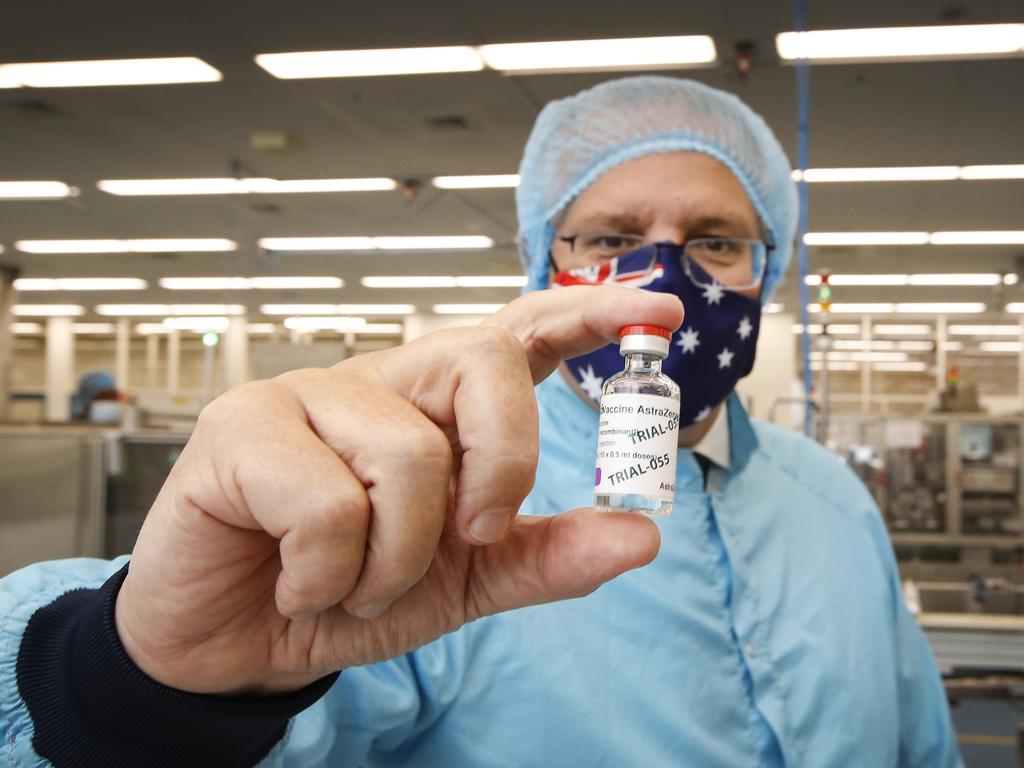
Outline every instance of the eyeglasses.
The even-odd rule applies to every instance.
[[[759,286],[764,276],[769,247],[762,240],[731,237],[705,237],[688,240],[684,243],[682,261],[685,272],[696,285],[707,288],[709,284],[704,275],[720,285],[733,290],[749,289]],[[642,235],[596,232],[582,232],[573,236],[558,236],[559,240],[568,243],[574,256],[586,266],[595,266],[616,259],[649,243]],[[657,256],[652,252],[648,270],[653,269]],[[692,269],[695,264],[701,269]]]

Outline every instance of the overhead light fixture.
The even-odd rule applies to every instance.
[[[171,329],[165,326],[161,323],[151,323],[139,323],[134,326],[134,331],[141,335],[150,335],[167,334]]]
[[[75,189],[60,181],[0,181],[0,199],[12,200],[19,199],[29,200],[38,199],[56,199],[70,197],[77,193]]]
[[[986,305],[981,302],[948,302],[942,303],[920,302],[907,302],[903,303],[832,303],[830,310],[833,314],[956,314],[981,313],[986,311]],[[818,303],[808,304],[808,310],[813,313],[820,312],[821,308]]]
[[[229,318],[222,316],[194,316],[192,317],[171,317],[163,320],[163,325],[170,329],[184,330],[193,331],[199,333],[204,333],[212,331],[223,331],[227,329],[229,324]]]
[[[19,278],[14,281],[13,286],[16,290],[25,292],[42,291],[96,291],[142,290],[148,287],[147,281],[137,278]]]
[[[909,284],[910,276],[905,274],[829,274],[829,284],[837,286],[904,286]],[[809,286],[816,286],[821,284],[822,279],[821,275],[812,274],[805,277],[805,284]]]
[[[674,68],[690,65],[710,65],[716,61],[717,53],[713,39],[705,35],[631,38],[482,45],[478,51],[489,68],[508,73],[560,72]]]
[[[985,352],[996,352],[1019,353],[1024,351],[1024,344],[1018,341],[1013,342],[1009,341],[986,341],[980,343],[979,348]]]
[[[259,246],[269,251],[289,251],[306,252],[341,251],[403,250],[408,251],[446,249],[484,249],[493,247],[495,241],[485,236],[388,236],[376,237],[354,236],[342,237],[278,237],[260,238]]]
[[[805,59],[823,63],[889,61],[905,59],[934,60],[972,58],[989,58],[1017,55],[1024,51],[1024,24],[979,24],[975,25],[958,25],[845,29],[779,33],[776,37],[776,46],[779,56],[785,61]]]
[[[19,317],[64,317],[79,316],[84,314],[84,307],[80,305],[66,304],[17,304],[12,306],[11,311],[14,316]]]
[[[413,314],[416,309],[414,305],[408,304],[341,304],[337,306],[337,310],[340,314],[349,315],[389,315],[393,316]]]
[[[273,334],[278,330],[278,326],[274,323],[248,323],[246,327],[248,334]]]
[[[120,196],[139,196],[269,194],[316,193],[374,191],[389,191],[398,188],[398,182],[393,178],[371,178],[309,179],[282,180],[267,178],[193,178],[171,179],[114,179],[97,181],[97,186],[101,191]]]
[[[953,180],[959,177],[960,169],[956,166],[919,166],[915,167],[879,167],[807,169],[801,176],[807,183],[853,182],[925,181]],[[794,180],[800,180],[801,174],[799,170],[794,172]]]
[[[305,331],[319,331],[323,330],[344,331],[356,331],[366,325],[366,318],[356,317],[347,317],[328,316],[324,317],[290,317],[284,320],[284,326],[290,330]]]
[[[965,273],[961,274],[953,273],[949,274],[937,273],[911,274],[909,284],[913,286],[987,286],[998,285],[1002,280],[1002,276],[996,273]]]
[[[1007,286],[1011,286],[1016,285],[1019,281],[1019,276],[1015,273],[1007,273],[1002,276],[1002,283]]]
[[[1004,308],[1006,312],[1017,314],[1024,313],[1024,303],[1018,302],[1012,302],[1006,304]]]
[[[1020,231],[955,231],[933,232],[930,237],[930,243],[938,245],[1024,245],[1024,230]]]
[[[268,277],[182,277],[160,278],[159,285],[163,288],[171,290],[237,290],[260,289],[337,289],[344,286],[344,281],[340,278],[331,276],[315,277]]]
[[[268,315],[371,315],[390,315],[395,316],[413,314],[416,308],[410,304],[265,304],[260,306],[260,313]]]
[[[927,370],[927,364],[922,361],[908,361],[904,362],[876,362],[872,363],[873,370],[888,372],[923,372]]]
[[[509,275],[505,276],[368,276],[361,278],[361,283],[364,287],[377,288],[446,288],[465,287],[470,288],[493,287],[521,287],[526,285],[527,279],[525,275]]]
[[[114,333],[114,325],[111,323],[72,323],[72,331],[76,334],[100,334],[105,335]]]
[[[432,179],[433,186],[443,189],[472,189],[495,188],[514,188],[518,186],[520,179],[519,174],[493,174],[488,175],[437,176]]]
[[[827,370],[836,372],[851,371],[857,371],[860,367],[859,363],[847,361],[834,361],[827,363]],[[820,371],[826,367],[820,360],[813,360],[810,365],[811,371]]]
[[[237,304],[101,304],[96,306],[97,315],[110,316],[205,316],[240,315],[245,313],[245,307]]]
[[[931,325],[923,324],[876,324],[871,328],[874,335],[889,335],[893,336],[914,335],[931,335],[935,332]]]
[[[432,306],[432,311],[436,314],[474,314],[487,315],[495,313],[504,307],[504,304],[437,304]]]
[[[256,64],[275,77],[282,79],[330,78],[404,75],[480,71],[485,67],[480,54],[471,46],[443,46],[435,47],[320,51],[257,54],[255,60]]]
[[[929,243],[929,236],[927,232],[822,232],[812,233],[804,234],[804,244],[815,246],[883,245],[922,245]]]
[[[146,85],[182,83],[213,82],[222,80],[222,73],[201,59],[194,57],[122,59],[0,64],[0,87],[31,87],[35,88]]]
[[[781,313],[785,308],[784,304],[780,303],[770,303],[765,306],[763,312],[767,314],[772,314]]]
[[[869,352],[864,351],[848,352],[831,352],[811,351],[811,359],[819,360],[826,359],[830,361],[881,362],[906,362],[909,358],[906,352],[873,351]]]
[[[1012,325],[1007,324],[1003,325],[949,325],[946,332],[950,335],[961,336],[1008,336],[1019,337],[1021,334],[1021,326],[1017,324]]]
[[[11,332],[17,335],[35,335],[44,333],[44,328],[42,324],[31,322],[13,322],[9,327]]]
[[[15,247],[22,252],[38,254],[91,253],[153,253],[176,252],[217,252],[234,251],[238,245],[234,241],[219,238],[167,238],[163,239],[95,239],[73,240],[16,240]]]
[[[1006,165],[981,165],[965,166],[960,169],[960,178],[967,180],[987,180],[1010,179],[1024,179],[1024,164],[1008,164]]]
[[[403,325],[400,323],[367,323],[358,329],[358,333],[363,334],[394,335],[401,335],[403,332]]]

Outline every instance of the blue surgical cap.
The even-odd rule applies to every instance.
[[[705,153],[725,165],[741,182],[773,247],[769,254],[762,299],[769,297],[781,279],[792,254],[797,220],[798,203],[790,163],[767,123],[736,96],[691,80],[660,76],[636,76],[608,81],[570,97],[549,103],[540,113],[526,145],[520,167],[520,182],[516,193],[520,254],[528,279],[527,291],[547,287],[550,249],[554,237],[556,217],[597,178],[626,161],[651,154],[682,151]]]

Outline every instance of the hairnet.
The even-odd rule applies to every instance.
[[[636,76],[608,81],[573,96],[547,104],[538,117],[526,145],[520,167],[520,182],[516,193],[520,256],[529,279],[527,291],[547,287],[549,256],[556,216],[598,177],[626,161],[646,155],[677,151],[693,151],[707,154],[728,167],[744,187],[774,247],[770,250],[762,297],[769,296],[782,277],[792,253],[797,217],[797,198],[789,161],[767,123],[735,96],[694,81],[662,76]]]

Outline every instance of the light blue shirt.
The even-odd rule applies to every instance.
[[[286,739],[263,763],[288,766],[544,766],[645,766],[839,766],[944,768],[961,764],[942,685],[923,635],[905,608],[889,539],[870,495],[840,461],[813,442],[783,429],[749,421],[735,396],[729,402],[730,467],[714,493],[704,494],[699,468],[690,451],[680,450],[674,514],[660,521],[663,547],[653,563],[610,582],[589,597],[511,612],[480,620],[398,659],[344,671],[326,697],[297,718]],[[539,387],[542,447],[537,483],[523,511],[545,515],[592,503],[597,416],[555,375]],[[12,656],[29,610],[11,611],[12,601],[42,605],[55,597],[57,580],[71,586],[97,586],[119,565],[86,560],[32,567],[0,583],[0,725],[21,724],[13,746],[30,766],[30,724],[15,691]],[[47,584],[41,595],[24,591]]]

